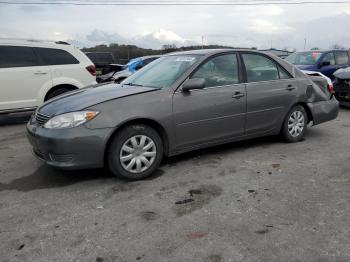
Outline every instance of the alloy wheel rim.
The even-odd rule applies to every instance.
[[[155,143],[150,137],[143,135],[136,135],[128,139],[122,146],[120,152],[120,162],[122,166],[126,171],[137,174],[145,171],[149,169],[155,160],[157,152]]]
[[[299,111],[294,111],[290,116],[288,122],[288,130],[289,134],[293,137],[297,137],[301,135],[304,129],[305,123],[305,119],[303,113]]]

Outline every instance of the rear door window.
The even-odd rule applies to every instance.
[[[256,82],[265,81],[278,80],[279,78],[279,74],[277,66],[275,62],[268,58],[264,56],[256,54],[242,54],[242,56],[245,66],[246,70],[247,80],[249,82]]]
[[[59,49],[47,48],[35,48],[35,51],[41,59],[44,64],[47,65],[62,65],[79,64],[79,61],[68,52],[64,50]]]
[[[31,47],[15,46],[0,46],[0,68],[24,67],[38,66],[39,64],[38,58]]]
[[[349,59],[348,55],[346,51],[338,51],[334,53],[335,55],[335,60],[336,64],[341,65],[345,64],[349,64]]]

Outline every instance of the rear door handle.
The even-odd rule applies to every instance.
[[[240,99],[240,98],[245,96],[244,93],[237,91],[236,91],[232,97],[233,98]]]
[[[289,84],[286,89],[286,90],[291,91],[296,89],[296,87],[292,86],[294,85]]]
[[[33,74],[38,75],[44,75],[48,74],[48,72],[38,71]]]

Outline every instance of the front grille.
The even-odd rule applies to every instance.
[[[50,118],[51,117],[44,114],[40,114],[42,113],[37,112],[35,116],[36,122],[40,125],[42,125],[46,123]]]

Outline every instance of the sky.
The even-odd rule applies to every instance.
[[[260,49],[270,48],[303,50],[306,38],[306,49],[317,47],[325,50],[335,44],[350,48],[350,3],[346,4],[274,5],[248,6],[83,6],[61,5],[0,5],[0,38],[26,38],[69,41],[81,47],[88,47],[103,44],[115,43],[122,44],[134,44],[141,47],[159,49],[165,44],[174,44],[178,46],[200,44],[206,45],[211,44],[217,44],[238,47],[256,47]]]

